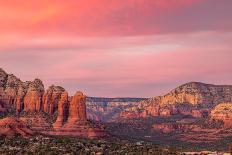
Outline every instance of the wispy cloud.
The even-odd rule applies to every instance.
[[[207,31],[205,32],[200,32],[184,34],[168,34],[149,36],[135,36],[102,38],[58,38],[47,38],[45,42],[40,38],[33,39],[23,42],[20,46],[7,47],[5,52],[0,52],[0,59],[2,67],[19,76],[24,80],[31,80],[36,77],[40,77],[44,80],[46,85],[54,83],[63,86],[72,93],[78,89],[84,90],[88,95],[95,96],[151,96],[164,94],[173,87],[188,81],[200,81],[212,83],[227,84],[232,83],[231,76],[232,78],[230,60],[232,56],[230,40],[232,40],[232,33],[227,33]]]
[[[31,80],[36,77],[40,78],[45,82],[46,86],[54,83],[63,86],[72,93],[79,89],[85,91],[88,96],[131,96],[146,97],[163,94],[174,87],[185,82],[194,81],[223,84],[232,84],[231,66],[232,48],[232,18],[232,1],[228,0],[117,0],[73,0],[67,1],[59,0],[55,3],[50,1],[39,1],[35,0],[27,1],[10,0],[1,2],[0,9],[0,57],[1,67],[25,80]]]

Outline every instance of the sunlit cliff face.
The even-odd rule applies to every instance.
[[[10,0],[12,1],[2,1],[0,7],[0,55],[1,67],[7,71],[15,74],[25,80],[32,80],[36,77],[41,78],[48,85],[53,83],[64,86],[72,95],[76,89],[83,90],[89,96],[103,96],[116,97],[120,96],[147,97],[163,94],[176,86],[189,81],[199,81],[220,84],[232,84],[231,49],[232,31],[231,8],[232,2],[227,0],[126,0],[75,0],[65,1],[61,0],[54,2],[32,0],[27,1]]]

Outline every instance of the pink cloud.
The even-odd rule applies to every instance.
[[[1,1],[0,10],[0,59],[2,67],[7,71],[15,74],[25,80],[31,80],[36,77],[42,78],[46,85],[55,83],[63,86],[72,93],[78,89],[83,90],[90,96],[136,96],[140,97],[161,95],[180,84],[191,81],[200,81],[210,83],[231,84],[231,56],[232,24],[231,20],[232,12],[231,7],[232,1],[223,0],[219,1],[215,0],[112,0],[73,0],[67,1],[59,0],[54,3],[50,1],[41,1],[33,0],[25,2],[19,0]]]
[[[24,2],[16,0],[1,2],[0,11],[0,32],[22,33],[29,35],[41,35],[41,33],[45,33],[55,35],[58,33],[72,35],[70,34],[87,35],[118,35],[133,34],[158,33],[163,30],[162,23],[152,23],[150,20],[159,21],[160,16],[167,17],[179,10],[181,10],[202,2],[204,0],[156,0],[152,1],[130,0],[125,1],[123,0],[81,0],[75,1],[77,0],[66,1],[60,0],[55,3],[49,1],[43,2],[35,0]]]
[[[174,87],[189,81],[200,81],[209,83],[224,84],[231,84],[231,51],[231,46],[230,41],[232,37],[231,33],[205,32],[199,32],[199,33],[159,35],[151,36],[117,37],[111,37],[110,39],[98,38],[72,38],[70,43],[70,38],[57,39],[51,38],[41,42],[42,38],[40,39],[36,38],[23,43],[18,47],[6,48],[9,50],[0,52],[0,59],[3,68],[10,72],[15,74],[25,80],[31,80],[36,77],[42,78],[47,86],[54,83],[63,86],[73,94],[76,89],[84,90],[89,96],[110,96],[114,97],[119,96],[146,96],[146,97],[164,94]]]

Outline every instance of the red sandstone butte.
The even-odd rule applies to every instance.
[[[24,111],[31,112],[39,112],[41,110],[42,104],[42,98],[40,93],[36,91],[29,91],[24,98]]]
[[[62,127],[64,123],[67,119],[68,115],[68,103],[69,105],[68,98],[68,94],[66,91],[61,94],[61,98],[59,102],[58,103],[58,115],[56,121],[53,125],[54,128],[58,128]]]
[[[68,99],[68,95],[64,93],[62,94],[62,98],[59,103],[58,108],[58,116],[56,121],[53,126],[54,126],[54,132],[48,132],[48,134],[55,135],[65,135],[81,137],[86,137],[90,138],[95,137],[101,137],[105,135],[104,127],[90,122],[87,120],[86,109],[86,96],[81,92],[77,92],[73,98],[72,99],[69,105],[69,111],[67,122],[65,122],[66,111],[65,108]]]
[[[78,122],[83,122],[87,121],[86,108],[86,96],[81,92],[77,92],[70,103],[69,108],[69,115],[67,124],[72,124]]]
[[[58,103],[60,99],[61,95],[65,90],[65,89],[59,86],[55,86],[53,85],[49,87],[46,91],[43,96],[43,111],[51,115],[55,112],[54,111],[58,108]]]

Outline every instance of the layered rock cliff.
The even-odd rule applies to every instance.
[[[55,123],[53,124],[55,130],[54,132],[50,132],[50,134],[55,135],[68,135],[84,137],[100,137],[105,135],[105,134],[103,126],[98,125],[90,122],[87,120],[86,107],[86,96],[81,92],[76,92],[76,93],[72,98],[71,102],[70,103],[66,102],[68,101],[68,97],[67,93],[63,93],[60,101],[58,107],[58,116]]]
[[[53,123],[54,128],[58,128],[62,127],[67,120],[69,113],[69,107],[68,94],[66,91],[61,94],[61,98],[59,102],[58,103],[58,111],[57,118],[54,124]]]
[[[70,103],[69,107],[69,111],[68,124],[75,124],[75,123],[80,121],[83,122],[87,120],[86,109],[86,96],[81,92],[77,92]]]
[[[24,111],[32,111],[30,112],[40,111],[42,107],[42,96],[44,92],[44,86],[41,80],[37,79],[31,82],[31,81],[22,82],[21,80],[12,74],[7,74],[4,70],[0,69],[0,102],[1,106],[8,110],[12,108],[16,110],[17,113],[19,113],[23,110]]]
[[[51,115],[55,112],[54,111],[58,108],[58,103],[61,98],[61,94],[65,91],[65,89],[59,86],[55,86],[53,85],[49,87],[46,91],[43,96],[43,111]]]
[[[31,112],[38,112],[42,110],[42,98],[44,91],[44,86],[41,80],[37,79],[36,78],[33,82],[29,82],[29,86],[28,87],[27,92],[24,98],[24,111]]]
[[[207,117],[211,109],[221,102],[232,102],[232,86],[220,85],[215,85],[207,84],[196,82],[190,82],[179,87],[173,90],[169,93],[163,96],[154,97],[142,102],[140,102],[139,106],[131,108],[126,110],[121,113],[121,117],[128,118],[133,118],[135,115],[139,117],[156,116],[169,116],[179,114],[186,115],[190,115],[194,117]]]
[[[228,127],[232,127],[232,102],[227,102],[229,103],[222,103],[218,105],[211,111],[210,116],[212,119],[219,120],[223,121],[225,126]]]
[[[8,74],[2,69],[0,69],[0,104],[2,111],[4,110],[15,109],[18,114],[22,111],[31,112],[38,112],[42,111],[51,115],[58,109],[58,103],[61,97],[61,95],[65,90],[65,89],[59,86],[55,86],[53,85],[48,88],[45,93],[43,82],[39,79],[35,79],[34,81],[29,81],[23,82],[18,78],[12,74]]]
[[[166,95],[162,97],[161,102],[161,104],[170,104],[189,103],[194,105],[199,104],[209,105],[214,105],[223,102],[230,102],[232,99],[232,86],[206,84],[198,82],[191,82],[186,84],[185,84],[175,89]]]
[[[33,81],[22,82],[21,80],[12,74],[7,74],[4,70],[0,69],[0,116],[4,116],[5,112],[7,115],[11,110],[13,113],[14,109],[18,117],[12,116],[11,118],[7,119],[0,120],[0,124],[3,120],[3,124],[10,125],[15,125],[16,130],[20,132],[25,135],[27,134],[20,130],[26,130],[26,127],[18,128],[17,122],[19,124],[23,123],[22,122],[33,130],[33,132],[28,132],[28,133],[39,132],[44,134],[59,135],[69,135],[85,137],[96,137],[104,135],[104,129],[100,126],[87,120],[86,107],[86,96],[82,92],[78,92],[72,97],[68,96],[68,94],[63,87],[51,85],[45,92],[44,86],[41,80],[37,79]],[[17,134],[17,132],[15,131],[7,129],[3,131],[12,135]],[[55,120],[54,124],[52,125],[54,118]]]
[[[21,110],[22,106],[20,101],[23,99],[26,94],[28,87],[28,82],[23,82],[12,74],[8,74],[2,69],[0,69],[0,102],[1,106],[7,110],[8,110],[13,107],[17,107],[18,110]],[[16,100],[17,96],[19,99],[18,98],[17,103],[16,105]]]

